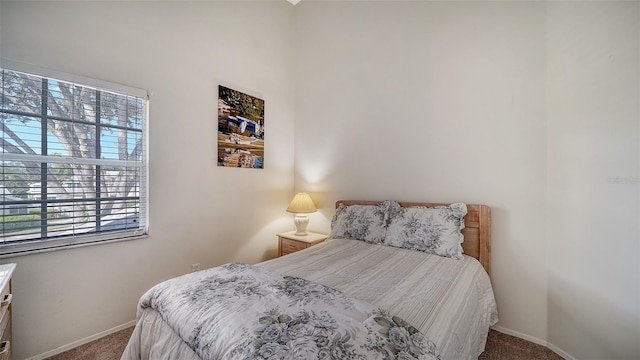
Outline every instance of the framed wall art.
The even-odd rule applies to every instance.
[[[264,168],[264,100],[220,85],[219,89],[218,110],[218,166],[229,167],[254,168],[260,169]]]

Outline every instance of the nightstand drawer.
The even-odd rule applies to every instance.
[[[308,245],[305,243],[294,240],[283,238],[281,240],[282,252],[285,253],[292,253],[301,250],[305,249]]]
[[[295,231],[286,232],[277,234],[278,238],[278,256],[281,256],[293,253],[311,247],[320,243],[327,239],[327,235],[312,233],[308,233],[305,235],[295,235]]]

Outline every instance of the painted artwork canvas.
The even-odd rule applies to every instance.
[[[219,89],[218,110],[218,166],[231,167],[264,169],[264,100],[255,97],[220,85]]]

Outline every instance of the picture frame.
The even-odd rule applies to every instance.
[[[224,86],[219,84],[218,101],[218,166],[263,169],[264,165],[264,100],[242,92]]]

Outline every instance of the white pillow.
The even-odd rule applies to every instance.
[[[341,204],[338,208],[332,220],[331,232],[329,238],[341,238],[361,240],[369,243],[378,244],[382,244],[385,238],[389,207],[392,201],[385,201],[375,205],[348,205]]]
[[[390,222],[386,232],[384,244],[391,246],[420,251],[454,259],[463,259],[461,243],[465,240],[461,232],[464,227],[464,217],[467,213],[466,203],[456,203],[448,206],[440,206],[432,208],[422,207],[394,207],[390,213]]]

